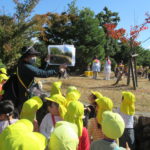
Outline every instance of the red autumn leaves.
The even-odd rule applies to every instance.
[[[149,28],[145,25],[149,23],[150,23],[150,16],[147,12],[146,14],[147,18],[146,18],[144,23],[138,26],[137,25],[132,27],[131,25],[130,33],[130,37],[128,38],[126,35],[126,30],[124,28],[116,29],[115,31],[115,29],[117,25],[115,24],[104,24],[104,29],[105,27],[108,36],[113,38],[119,40],[124,43],[131,42],[132,40],[132,44],[135,46],[139,45],[140,43],[136,41],[136,39],[141,31],[146,30]]]

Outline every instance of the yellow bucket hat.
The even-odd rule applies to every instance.
[[[56,82],[55,81],[52,85],[50,93],[51,97],[52,96],[55,94],[61,94],[62,96],[61,92],[61,88],[62,82],[60,81]]]
[[[69,104],[70,100],[71,101],[79,100],[79,99],[81,95],[79,91],[77,90],[73,90],[69,92],[68,92],[66,96],[67,103]]]
[[[29,120],[23,119],[22,119],[4,129],[2,133],[0,135],[0,149],[3,150],[37,150],[44,150],[46,146],[47,142],[45,137],[41,134],[40,133],[32,132],[31,129],[31,127],[33,131],[33,126],[31,122]],[[3,140],[4,139],[6,140]]]
[[[0,73],[5,74],[7,74],[7,70],[4,68],[0,68]]]
[[[135,103],[134,105],[135,101],[135,95],[133,93],[129,92],[122,92],[123,99],[120,109],[121,112],[128,115],[134,115],[135,113]]]
[[[96,91],[91,91],[91,93],[97,97],[98,98],[104,97],[103,96],[100,92]]]
[[[43,104],[42,100],[37,96],[35,96],[25,102],[23,105],[20,116],[21,119],[27,119],[31,121],[32,122],[33,122],[36,114],[37,110],[41,108]]]
[[[83,121],[82,119],[84,115],[84,107],[82,103],[78,101],[71,101],[68,106],[67,108],[67,112],[64,118],[64,120],[69,122],[74,123],[77,125],[78,129],[78,136],[80,137],[82,134],[83,125]]]
[[[117,113],[114,113],[110,111],[105,111],[102,116],[103,120],[102,121],[102,131],[104,135],[111,139],[116,139],[121,137],[124,131],[125,125],[124,121],[121,116]]]
[[[78,146],[79,141],[77,133],[77,126],[74,124],[64,121],[61,121],[56,123],[56,126],[54,130],[51,134],[50,138],[49,147],[48,149],[51,150],[76,150]]]
[[[64,96],[63,96],[59,94],[54,94],[56,95],[52,95],[51,97],[46,97],[45,99],[56,103],[59,104],[59,112],[61,117],[64,118],[64,116],[67,110],[66,109],[67,102]]]
[[[10,78],[5,74],[0,74],[0,83],[4,80],[8,80]]]
[[[67,90],[66,94],[74,90],[76,90],[78,89],[74,86],[69,86],[67,89]]]
[[[101,124],[102,120],[102,115],[104,111],[109,111],[107,110],[112,111],[113,105],[113,103],[111,99],[107,97],[102,97],[98,99],[97,98],[95,102],[96,102],[98,106],[97,105],[98,108],[96,117],[98,121],[99,124]]]
[[[25,119],[22,119],[18,120],[15,124],[12,124],[12,127],[14,125],[14,128],[16,128],[20,126],[20,129],[22,126],[23,129],[21,130],[25,130],[26,128],[26,132],[32,132],[33,130],[33,123],[29,120]]]

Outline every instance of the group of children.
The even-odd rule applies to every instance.
[[[123,121],[120,126],[120,124],[116,125],[116,128],[112,128],[113,124],[109,119],[108,122],[109,122],[108,129],[109,127],[108,134],[110,131],[110,133],[116,130],[116,134],[122,129],[123,131],[121,135],[116,138],[110,138],[117,141],[115,142],[118,143],[121,147],[126,147],[126,142],[127,142],[130,148],[134,150],[135,148],[134,128],[134,121],[135,107],[134,102],[135,104],[135,97],[133,93],[129,92],[122,92],[122,100],[120,108],[117,109],[115,115],[117,112],[117,116],[119,114],[123,120]],[[92,92],[92,93],[89,98],[89,102],[90,100],[91,104],[93,107],[94,108],[90,109],[92,114],[93,114],[91,118],[89,118],[88,127],[89,136],[91,141],[100,140],[104,140],[106,143],[105,139],[106,134],[103,129],[105,126],[103,128],[103,113],[106,111],[112,112],[113,108],[113,103],[111,99],[107,97],[102,96],[99,92]],[[94,150],[99,150],[101,149],[97,147],[97,149],[95,148]],[[113,135],[114,134],[110,135],[113,136]],[[116,139],[120,138],[119,139],[119,140]],[[114,143],[114,142],[115,141],[111,142]],[[111,143],[110,141],[109,145]],[[119,119],[118,122],[119,124]],[[115,120],[114,123],[115,125]],[[111,137],[106,137],[109,138]],[[117,129],[118,127],[118,131]]]
[[[34,150],[32,149],[40,150],[106,150],[113,150],[126,149],[127,142],[131,150],[135,150],[134,129],[133,125],[134,121],[135,106],[134,105],[135,101],[135,97],[133,93],[129,92],[122,92],[121,106],[113,113],[113,102],[110,98],[103,96],[100,92],[96,91],[91,91],[91,94],[89,96],[89,103],[91,104],[85,107],[79,100],[81,95],[77,88],[73,86],[68,87],[67,91],[65,95],[62,94],[61,89],[62,82],[54,82],[52,85],[49,97],[45,97],[44,102],[40,97],[36,96],[32,97],[24,103],[20,114],[18,118],[15,118],[14,113],[15,108],[10,100],[6,100],[0,101],[0,150]],[[46,103],[48,112],[44,117],[41,122],[36,121],[36,117],[37,111],[42,108],[43,103]],[[88,118],[87,124],[85,124],[85,119]],[[89,113],[85,115],[87,109]]]
[[[137,75],[140,77],[148,78],[150,81],[150,66],[148,67],[149,66],[144,67],[142,66],[138,66],[136,67],[137,71]]]

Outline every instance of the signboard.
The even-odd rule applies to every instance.
[[[48,48],[48,54],[50,55],[50,59],[49,61],[50,65],[57,65],[66,64],[68,66],[75,66],[75,49],[74,45],[49,45]]]

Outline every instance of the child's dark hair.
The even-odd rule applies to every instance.
[[[55,102],[51,101],[47,101],[47,106],[51,107],[53,105],[51,104],[55,104],[58,108],[59,106],[60,105]]]
[[[5,114],[6,114],[9,124],[11,124],[9,118],[9,116],[13,115],[14,111],[14,103],[13,105],[12,101],[8,100],[2,100],[4,101],[0,101],[0,115]]]
[[[97,99],[97,98],[93,93],[92,95],[93,99]]]

